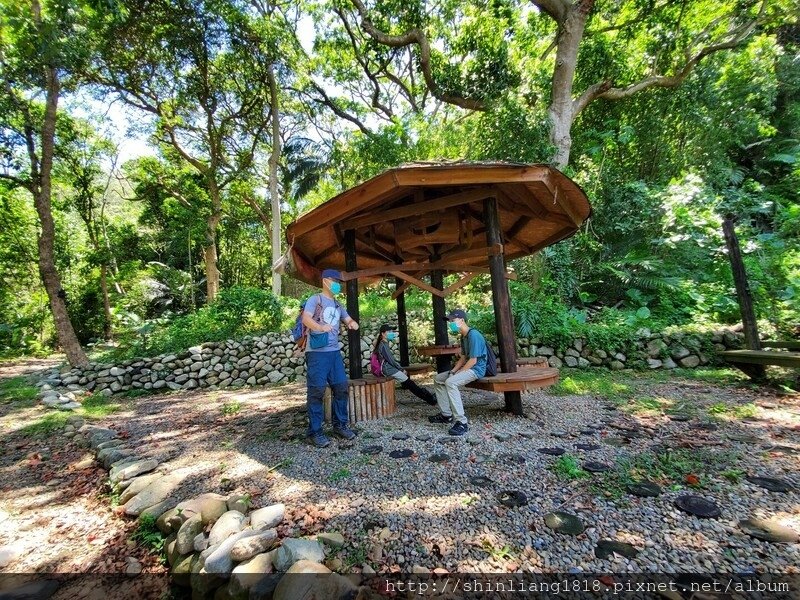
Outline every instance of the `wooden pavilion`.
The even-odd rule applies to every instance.
[[[358,300],[359,282],[395,277],[401,364],[408,365],[409,355],[404,292],[412,284],[432,294],[435,342],[439,347],[448,345],[445,298],[480,273],[490,273],[501,367],[507,381],[517,369],[515,337],[507,279],[514,277],[505,268],[508,260],[533,254],[574,234],[592,212],[586,195],[572,180],[554,168],[544,165],[454,162],[450,163],[410,163],[387,171],[332,198],[293,222],[286,231],[295,277],[319,287],[321,270],[328,268],[340,269],[347,284],[347,310],[357,321],[359,314]],[[348,331],[350,379],[362,379],[360,331]],[[506,409],[522,415],[521,394],[507,383],[495,389],[505,393]],[[449,356],[437,356],[437,371],[448,370]],[[445,288],[442,283],[445,274],[460,274],[457,282]]]

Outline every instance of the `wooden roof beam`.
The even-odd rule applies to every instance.
[[[479,201],[489,197],[494,197],[497,192],[492,186],[460,192],[439,198],[414,203],[401,207],[360,216],[343,221],[340,225],[342,230],[355,229],[375,224],[419,215]]]
[[[553,180],[549,173],[542,181],[544,184],[550,191],[553,196],[553,200],[569,218],[572,222],[574,227],[579,227],[583,221],[575,212],[570,204],[566,200],[557,183],[556,184]]]

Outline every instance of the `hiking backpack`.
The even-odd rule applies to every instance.
[[[373,375],[379,377],[383,376],[382,369],[382,363],[377,353],[373,352],[370,356],[370,370]]]
[[[308,328],[302,322],[302,317],[307,300],[301,304],[299,312],[296,318],[295,324],[291,331],[292,338],[295,343],[296,349],[296,353],[300,353],[305,351],[308,341]],[[318,302],[312,317],[315,322],[319,322],[320,317],[322,313],[322,295],[319,294]],[[338,309],[342,308],[340,304],[334,300],[335,306]]]
[[[493,376],[497,375],[498,370],[497,363],[497,359],[495,354],[491,345],[487,341],[486,345],[487,349],[486,366],[485,376]]]

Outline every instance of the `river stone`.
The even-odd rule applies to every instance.
[[[538,448],[537,451],[542,454],[554,456],[558,456],[562,455],[567,451],[563,448],[557,447],[546,447],[542,448]]]
[[[324,551],[322,545],[318,542],[311,540],[290,538],[286,538],[278,549],[274,559],[274,566],[279,571],[286,571],[298,561],[321,563],[324,558]]]
[[[173,494],[184,478],[183,476],[175,473],[158,478],[148,485],[140,492],[128,501],[123,507],[126,515],[137,516],[149,507],[156,505],[168,499]]]
[[[654,497],[659,496],[662,492],[661,487],[651,481],[642,481],[629,484],[627,487],[628,492],[635,496],[644,497]]]
[[[200,552],[205,551],[208,547],[208,539],[205,533],[200,533],[193,539],[193,546],[195,551]]]
[[[701,518],[717,518],[721,515],[721,511],[717,504],[699,496],[688,494],[684,494],[675,499],[674,503],[676,507],[688,513]]]
[[[112,468],[109,478],[113,482],[123,481],[151,471],[158,467],[159,462],[153,459],[142,459],[124,466],[116,471]]]
[[[593,451],[597,450],[601,448],[601,446],[594,444],[590,444],[578,443],[574,445],[576,449],[584,451]]]
[[[415,437],[416,440],[424,442],[432,440],[432,436],[428,434],[421,434]]]
[[[231,549],[231,557],[234,561],[239,562],[247,560],[257,555],[265,552],[275,545],[277,538],[277,533],[275,529],[270,529],[238,541]]]
[[[563,438],[568,436],[568,432],[563,430],[555,430],[550,432],[551,436],[559,438]]]
[[[199,557],[199,553],[194,553],[186,556],[179,557],[170,569],[171,576],[174,583],[182,587],[190,587],[190,578],[192,567],[197,564]]]
[[[584,531],[584,526],[582,522],[577,516],[563,512],[556,511],[544,515],[545,524],[551,529],[558,533],[576,536],[580,534]]]
[[[280,524],[284,520],[285,514],[285,504],[274,504],[254,511],[250,513],[250,521],[252,529],[261,530],[273,528]]]
[[[504,453],[499,455],[498,460],[508,462],[515,464],[523,464],[526,462],[526,458],[522,455],[510,453]]]
[[[401,441],[408,440],[410,437],[409,433],[399,432],[394,434],[393,433],[392,439],[394,440]]]
[[[389,453],[389,457],[397,459],[408,458],[413,455],[413,450],[409,449],[402,449],[400,450],[395,450]]]
[[[492,483],[491,479],[485,476],[477,475],[478,476],[473,476],[469,478],[470,483],[478,487],[486,487]]]
[[[202,520],[200,514],[195,514],[185,521],[178,530],[176,542],[176,548],[179,554],[183,555],[191,553],[194,549],[194,541],[196,536],[202,532],[203,528]]]
[[[437,453],[427,457],[430,462],[438,463],[442,463],[450,461],[450,456],[445,453]]]
[[[754,518],[752,519],[742,520],[738,524],[743,531],[752,537],[769,542],[786,543],[793,543],[800,542],[800,533],[792,529],[772,520],[765,520]]]
[[[583,463],[582,468],[587,471],[593,473],[599,473],[608,471],[612,468],[608,464],[596,461],[587,461]]]
[[[264,575],[265,574],[260,575],[260,579],[250,588],[248,600],[273,600],[275,590],[283,575],[282,573],[272,573]]]
[[[204,526],[217,521],[224,513],[228,511],[226,497],[215,493],[204,493],[194,498],[181,502],[177,507],[181,513],[181,523],[195,514],[200,514]]]
[[[165,500],[155,505],[148,507],[141,512],[139,516],[140,518],[144,516],[150,516],[154,519],[156,519],[166,512],[174,507],[178,500],[174,497],[170,496]]]
[[[227,579],[233,568],[233,560],[231,555],[231,551],[235,544],[250,537],[257,535],[262,532],[246,529],[234,533],[225,539],[221,543],[214,545],[210,545],[208,549],[201,554],[201,559],[205,554],[205,559],[203,568],[207,573],[219,575]]]
[[[294,563],[280,580],[274,591],[273,600],[307,600],[349,598],[356,597],[358,588],[347,578],[331,571],[323,565],[306,560],[301,560]]]
[[[124,505],[129,500],[163,475],[159,473],[152,473],[129,480],[129,484],[120,495],[119,503]]]
[[[678,422],[685,422],[691,419],[690,415],[682,413],[675,413],[673,414],[669,414],[668,417],[671,421]]]
[[[603,442],[613,447],[620,447],[624,445],[630,444],[631,442],[629,438],[619,437],[608,437],[603,439]]]
[[[795,488],[789,482],[781,479],[765,477],[747,476],[746,480],[752,484],[772,492],[786,493],[791,491]]]
[[[383,447],[378,445],[369,445],[371,446],[366,446],[361,449],[361,454],[371,455],[375,455],[379,454],[383,451]]]
[[[105,469],[109,469],[112,464],[124,458],[129,457],[134,455],[134,450],[121,446],[119,447],[112,447],[99,451],[97,455],[97,461],[101,463]]]
[[[501,504],[510,508],[514,508],[527,505],[528,503],[528,498],[523,492],[515,490],[504,490],[498,494],[498,499]]]
[[[753,444],[761,442],[761,438],[750,434],[746,434],[728,433],[727,437],[729,440],[742,443]]]
[[[272,551],[254,556],[254,557],[236,566],[231,573],[230,586],[230,590],[234,597],[241,595],[246,596],[244,593],[257,585],[265,576],[273,571],[273,559],[277,549]]]
[[[108,441],[98,444],[96,448],[97,451],[103,450],[107,448],[122,446],[124,443],[124,441],[119,439],[112,439]]]
[[[627,558],[635,558],[640,552],[632,545],[628,543],[611,540],[599,540],[595,549],[595,556],[601,559],[613,558],[614,553],[619,554]]]
[[[323,545],[328,546],[334,548],[339,548],[343,547],[345,542],[344,538],[341,533],[335,532],[325,532],[317,535],[317,540],[321,542]]]
[[[209,534],[209,547],[212,547],[223,542],[232,535],[241,531],[245,525],[245,515],[237,511],[226,511],[216,522],[213,526]]]

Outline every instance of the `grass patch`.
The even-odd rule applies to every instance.
[[[127,398],[136,398],[145,396],[152,395],[152,392],[141,388],[133,388],[118,395]]]
[[[514,554],[513,549],[508,545],[504,545],[502,548],[498,548],[493,545],[491,541],[484,539],[482,545],[483,550],[487,552],[492,559],[497,560],[506,560],[512,558]]]
[[[756,405],[752,403],[748,403],[746,404],[737,406],[732,409],[732,413],[735,417],[740,419],[751,418],[756,417],[758,409]]]
[[[660,413],[664,408],[663,403],[666,401],[651,397],[646,396],[635,399],[627,405],[628,412],[636,413],[656,411]]]
[[[222,413],[226,416],[230,416],[238,414],[241,410],[241,403],[238,401],[231,401],[223,404],[222,409]]]
[[[36,388],[28,383],[25,377],[20,376],[0,381],[0,402],[17,404],[21,407],[31,407],[35,405],[38,391]]]
[[[732,467],[738,457],[733,451],[717,452],[706,450],[685,450],[681,449],[662,453],[644,452],[630,459],[619,460],[616,469],[601,476],[592,484],[592,490],[595,494],[610,497],[619,497],[625,493],[627,485],[642,480],[648,480],[673,490],[685,487],[701,488],[711,479],[711,473],[724,469],[719,475],[737,484],[744,473]]]
[[[86,416],[92,418],[101,418],[117,412],[121,409],[121,405],[117,402],[113,401],[109,398],[99,393],[94,393],[83,400],[81,412]]]
[[[590,372],[576,372],[565,377],[556,385],[550,388],[550,393],[561,396],[568,395],[599,395],[615,402],[620,402],[632,396],[634,391],[629,384],[617,380],[608,372],[597,370]]]
[[[551,469],[561,480],[576,480],[586,478],[590,476],[588,472],[583,470],[579,465],[576,458],[568,454],[564,454],[557,459],[552,466]]]
[[[27,425],[20,430],[21,434],[26,436],[41,437],[50,435],[61,429],[65,426],[71,413],[64,411],[52,411],[36,421]]]
[[[354,546],[348,550],[343,558],[343,565],[348,570],[355,566],[360,566],[366,563],[368,559],[368,553],[365,545],[360,544]]]
[[[332,482],[337,482],[345,479],[351,476],[352,472],[345,468],[341,468],[330,475],[328,479]]]
[[[146,548],[152,553],[158,555],[162,563],[166,563],[165,546],[165,538],[156,525],[156,518],[148,514],[144,514],[139,517],[137,524],[137,528],[131,536],[131,539]]]

